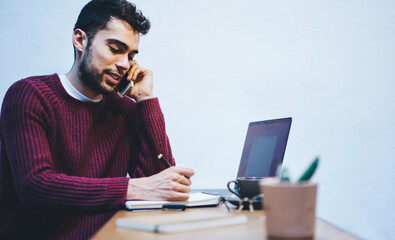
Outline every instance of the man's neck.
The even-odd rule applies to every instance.
[[[83,83],[81,79],[80,78],[78,71],[78,67],[74,64],[70,71],[64,75],[66,76],[66,77],[74,88],[82,94],[91,99],[96,100],[100,99],[103,97],[102,94],[99,94],[95,91],[89,88],[85,85]]]

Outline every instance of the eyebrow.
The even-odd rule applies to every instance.
[[[128,45],[123,42],[116,39],[108,39],[105,41],[109,44],[115,44],[125,49],[126,50],[130,49],[129,48]],[[136,50],[131,51],[136,54],[138,54],[138,52],[140,51]]]

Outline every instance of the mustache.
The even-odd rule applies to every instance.
[[[103,73],[109,74],[110,73],[115,73],[119,74],[122,78],[127,74],[128,74],[130,69],[125,71],[121,70],[116,69],[118,70],[116,70],[107,69],[103,70]]]

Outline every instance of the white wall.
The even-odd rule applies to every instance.
[[[197,170],[193,182],[195,188],[221,188],[236,175],[248,122],[289,116],[294,117],[284,162],[295,175],[299,175],[315,156],[321,156],[321,164],[313,180],[319,183],[318,216],[364,239],[395,239],[394,199],[395,119],[395,66],[395,2],[382,0],[331,0],[215,1],[137,0],[137,6],[152,20],[152,29],[147,36],[142,37],[138,59],[142,66],[151,68],[155,75],[155,91],[161,102],[166,118],[168,131],[178,165],[191,167]],[[63,1],[1,0],[0,5],[0,99],[11,84],[22,77],[39,74],[64,73],[71,67],[73,56],[71,41],[72,28],[80,10],[86,2],[81,0]]]

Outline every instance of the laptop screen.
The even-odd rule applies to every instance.
[[[283,119],[266,120],[268,121],[251,122],[249,125],[238,172],[237,178],[246,177],[259,177],[259,178],[271,176],[275,176],[277,168],[282,163],[286,147],[291,124],[292,118],[281,118]]]

